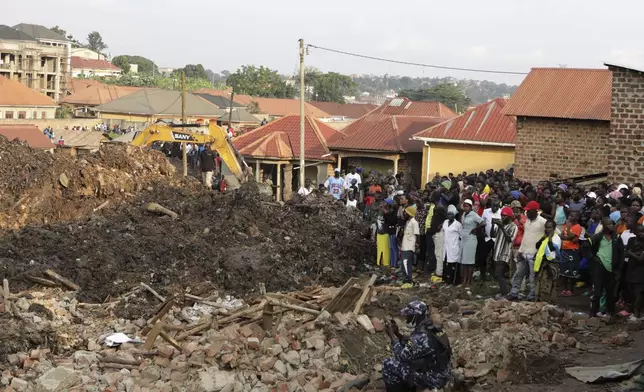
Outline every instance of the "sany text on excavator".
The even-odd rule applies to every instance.
[[[243,183],[253,178],[251,167],[247,165],[243,158],[237,151],[222,128],[212,123],[207,125],[195,124],[168,124],[164,122],[158,122],[149,126],[135,136],[131,142],[133,146],[150,146],[156,142],[173,142],[202,144],[209,143],[213,149],[218,152],[221,158],[228,168],[239,182]]]

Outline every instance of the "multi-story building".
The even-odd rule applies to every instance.
[[[57,101],[65,96],[66,85],[66,77],[71,71],[71,41],[43,26],[28,24],[20,24],[12,27],[0,24],[0,75],[12,80],[20,82],[28,87],[43,93]]]

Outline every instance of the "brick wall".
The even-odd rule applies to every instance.
[[[534,182],[547,179],[558,179],[607,172],[608,154],[607,144],[609,139],[610,125],[609,121],[592,121],[563,119],[520,117],[518,123],[516,140],[515,171],[517,177]]]
[[[608,141],[608,145],[611,152],[608,156],[608,163],[609,181],[630,184],[637,182],[642,182],[644,165],[644,73],[624,68],[609,66],[613,74],[611,116],[610,137]]]

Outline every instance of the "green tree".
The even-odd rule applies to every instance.
[[[50,29],[50,30],[66,38],[72,42],[72,46],[76,48],[78,47],[82,47],[83,46],[78,40],[74,38],[72,34],[68,34],[67,31],[57,25],[51,28]]]
[[[192,65],[194,64],[189,64],[184,67],[174,70],[173,73],[179,75],[181,71],[185,71],[186,78],[197,78],[209,80],[209,76],[202,64]]]
[[[112,63],[120,67],[124,64],[130,65],[134,64],[138,65],[138,73],[144,75],[149,74],[153,74],[158,73],[158,68],[156,64],[151,60],[141,56],[121,55],[112,58]]]
[[[112,64],[116,65],[118,67],[122,70],[124,74],[128,74],[130,71],[130,64],[125,57],[126,56],[118,56],[113,59],[112,60]]]
[[[321,74],[315,75],[312,80],[313,92],[313,100],[325,102],[330,102],[345,103],[344,95],[355,95],[356,83],[348,76],[333,72]]]
[[[256,114],[261,113],[261,109],[257,101],[252,101],[246,106],[246,110],[250,113],[252,114]]]
[[[438,101],[458,112],[464,112],[470,104],[470,100],[459,86],[452,84],[440,84],[433,87],[415,90],[403,90],[398,93],[398,97],[406,97],[414,101]]]
[[[257,67],[244,65],[233,74],[230,74],[227,79],[227,85],[232,86],[237,93],[263,97],[288,98],[292,98],[296,95],[296,91],[294,87],[286,83],[276,71],[263,66]]]
[[[104,42],[99,32],[95,31],[89,33],[87,39],[88,43],[87,47],[92,50],[98,53],[101,53],[108,47]]]

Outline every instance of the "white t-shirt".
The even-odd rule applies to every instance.
[[[419,225],[414,216],[408,220],[404,230],[404,233],[402,241],[402,245],[401,250],[404,251],[415,251],[416,243],[416,236],[421,234],[420,233]]]
[[[302,196],[306,196],[310,194],[312,190],[310,188],[302,187],[298,190],[298,194]]]
[[[357,199],[352,200],[347,200],[346,202],[346,206],[348,209],[351,208],[357,208]]]
[[[545,227],[546,219],[539,215],[533,222],[527,218],[524,227],[524,235],[519,249],[519,253],[533,254],[533,255],[537,253],[536,244],[543,236],[545,232]]]
[[[483,211],[482,217],[486,223],[485,229],[486,237],[486,241],[489,241],[491,239],[496,242],[496,238],[492,238],[491,235],[492,225],[493,227],[492,220],[495,219],[501,219],[501,210],[497,209],[496,213],[492,212],[492,208],[488,208]]]
[[[345,189],[349,188],[352,184],[351,184],[353,179],[356,179],[357,181],[356,185],[360,185],[361,183],[361,178],[360,174],[356,173],[357,174],[348,173],[345,177],[345,181],[344,185]]]

